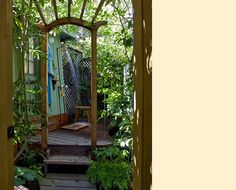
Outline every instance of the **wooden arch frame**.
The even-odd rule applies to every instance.
[[[69,17],[62,17],[64,18],[60,18],[54,21],[49,24],[45,25],[44,23],[40,22],[38,25],[39,29],[44,32],[48,32],[58,27],[59,26],[65,25],[69,24],[79,26],[89,30],[90,31],[97,30],[98,28],[107,24],[107,21],[99,21],[93,24],[92,25],[84,20],[77,18],[73,17],[67,18]]]
[[[80,18],[71,17],[71,0],[68,0],[68,17],[64,17],[60,18],[58,16],[57,9],[56,0],[51,0],[54,10],[55,20],[48,24],[45,18],[42,10],[38,1],[39,0],[33,0],[36,6],[40,16],[42,20],[37,25],[43,36],[41,44],[42,51],[46,56],[47,54],[48,37],[48,33],[55,28],[65,25],[70,24],[82,27],[89,30],[91,33],[92,38],[91,42],[92,56],[92,61],[91,84],[91,97],[92,101],[91,106],[91,124],[92,128],[91,137],[91,145],[92,149],[95,149],[97,142],[97,132],[96,128],[97,124],[97,78],[96,80],[97,72],[97,32],[100,27],[106,25],[108,21],[96,21],[97,16],[99,13],[102,7],[106,0],[101,0],[99,4],[93,17],[91,22],[86,21],[82,19],[86,6],[87,0],[84,0],[80,16]],[[44,93],[42,95],[42,102],[41,111],[42,115],[41,124],[41,148],[45,151],[48,147],[48,127],[47,129],[48,121],[48,99],[47,101],[48,94],[47,90],[48,82],[48,70],[47,57],[43,56],[41,62],[41,80],[45,89]]]
[[[134,139],[139,139],[139,141],[134,141],[135,148],[134,149],[134,154],[136,162],[134,169],[133,182],[133,189],[148,189],[152,186],[150,169],[152,165],[146,166],[151,162],[152,158],[150,149],[146,150],[142,147],[151,147],[152,140],[149,135],[152,131],[152,125],[148,125],[147,122],[150,122],[152,117],[150,113],[152,109],[151,99],[152,79],[146,69],[147,62],[146,55],[146,51],[144,47],[151,47],[151,41],[152,37],[151,32],[151,26],[152,11],[151,10],[152,0],[143,1],[145,0],[133,0],[135,13],[134,18],[134,55],[139,57],[133,61],[136,63],[136,69],[137,75],[135,75],[135,79],[140,83],[136,83],[136,97],[137,95],[136,104],[138,105],[140,117],[134,125]],[[7,137],[7,133],[12,121],[12,106],[8,106],[12,104],[12,63],[12,54],[13,56],[12,47],[12,7],[11,0],[2,0],[0,3],[0,20],[3,27],[0,27],[0,56],[0,73],[0,79],[3,81],[1,90],[2,96],[0,96],[0,116],[1,120],[0,133],[1,140],[0,147],[0,155],[5,155],[0,157],[0,167],[1,171],[0,178],[0,189],[8,190],[12,190],[13,186],[13,152],[12,139]],[[148,28],[144,29],[143,25],[144,21],[148,21]]]

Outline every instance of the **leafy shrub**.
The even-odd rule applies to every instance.
[[[25,184],[29,181],[41,180],[39,179],[43,178],[38,174],[37,173],[35,170],[30,169],[26,167],[15,166],[15,174],[14,185],[17,186]]]
[[[94,161],[87,171],[87,175],[89,176],[91,182],[95,184],[101,184],[104,189],[107,190],[115,189],[120,190],[126,190],[130,187],[131,179],[132,169],[130,164],[124,161],[117,163],[119,162],[117,162],[109,160],[105,161]]]
[[[110,146],[112,147],[104,148],[99,148],[94,151],[94,153],[96,157],[96,161],[93,161],[87,172],[87,174],[91,182],[98,185],[100,184],[101,185],[103,189],[108,190],[114,189],[121,190],[128,190],[131,182],[132,169],[131,165],[129,161],[129,153],[128,151],[124,149],[120,149],[120,147]]]

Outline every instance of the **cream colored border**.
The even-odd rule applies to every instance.
[[[153,189],[162,190],[236,190],[236,1],[230,0],[155,0],[153,3],[153,48],[153,166]]]

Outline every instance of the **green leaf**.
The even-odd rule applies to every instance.
[[[16,178],[15,176],[14,181],[14,186],[18,186],[22,185],[26,183],[26,180],[24,179]]]

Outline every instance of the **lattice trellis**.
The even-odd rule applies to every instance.
[[[79,84],[84,85],[84,84],[87,85],[85,92],[79,96],[79,101],[80,105],[87,105],[85,106],[91,105],[91,84],[91,58],[84,58],[79,68],[80,77],[79,78]]]
[[[65,48],[62,48],[62,60],[63,68],[64,84],[66,85],[65,92],[65,96],[64,96],[66,112],[67,112],[69,121],[73,121],[74,120],[75,110],[75,106],[78,105],[79,101],[78,96],[79,89],[83,83],[83,81],[86,81],[89,85],[91,82],[91,59],[83,59],[82,53],[71,48],[67,48],[70,58],[73,64],[74,70],[76,74],[76,78],[78,86],[74,86],[72,82],[71,83],[72,78],[71,77],[72,75],[71,70],[68,63],[68,56]],[[88,98],[84,97],[82,97],[82,101],[84,104],[88,104],[90,100],[91,103],[90,94],[90,88],[87,89],[88,93],[85,93],[89,96]]]

